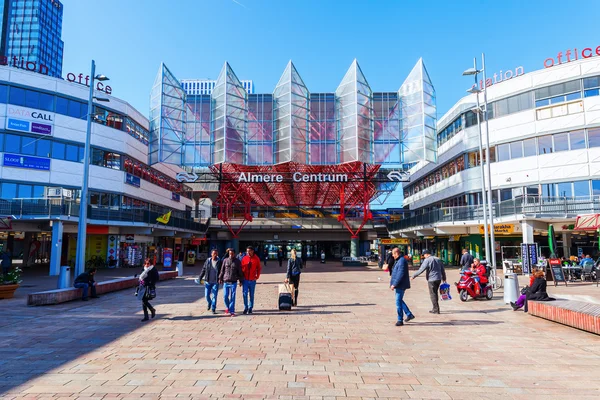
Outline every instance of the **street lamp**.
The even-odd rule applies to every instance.
[[[474,58],[474,67],[464,71],[462,75],[474,75],[476,84],[467,91],[476,95],[477,103],[478,122],[480,141],[480,145],[482,140],[481,133],[481,124],[479,116],[480,112],[484,114],[486,129],[486,145],[485,149],[486,153],[487,173],[487,202],[489,213],[490,239],[490,244],[489,251],[495,276],[496,270],[495,237],[494,228],[494,211],[492,203],[491,164],[490,155],[490,147],[488,113],[487,93],[485,81],[486,82],[485,56],[482,52],[482,69],[478,71],[477,66],[476,58]],[[479,95],[482,91],[484,95],[484,110],[481,109],[479,101]],[[479,89],[478,80],[478,74],[483,73],[483,87]],[[483,176],[483,163],[482,166],[482,183],[484,179]],[[485,206],[484,211],[485,214]]]
[[[95,60],[91,61],[91,81],[89,87],[89,94],[87,120],[86,138],[84,148],[84,161],[83,178],[80,196],[80,204],[77,243],[75,272],[75,276],[77,276],[85,271],[86,235],[87,217],[88,195],[89,166],[90,158],[91,126],[93,115],[93,102],[94,98],[99,101],[104,102],[111,101],[107,98],[94,96],[94,88],[95,80],[101,81],[105,81],[109,79],[104,74],[95,75]]]

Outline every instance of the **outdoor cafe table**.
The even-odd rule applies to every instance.
[[[580,266],[562,266],[562,268],[566,273],[569,277],[569,281],[572,282],[574,279],[574,273],[576,272],[580,272],[582,271],[582,267]]]

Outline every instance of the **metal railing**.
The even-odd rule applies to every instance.
[[[8,200],[0,199],[0,215],[11,217],[14,219],[36,219],[68,217],[79,217],[79,204],[76,200],[54,199],[16,199]],[[107,222],[120,222],[143,223],[151,225],[157,224],[156,219],[161,216],[166,212],[158,212],[145,209],[114,207],[98,207],[91,205],[88,208],[88,219],[91,220]],[[159,224],[167,227],[190,230],[200,232],[206,232],[210,223],[210,219],[205,223],[194,222],[190,214],[190,218],[184,218],[177,216],[172,216],[167,224]]]
[[[516,198],[493,204],[492,211],[495,219],[510,216],[521,216],[533,218],[551,217],[564,218],[573,218],[581,214],[600,213],[600,196],[576,197],[553,197],[531,196],[520,196]],[[410,216],[387,225],[390,232],[447,222],[472,221],[483,220],[483,210],[481,205],[470,206],[452,207],[441,208],[417,215]]]

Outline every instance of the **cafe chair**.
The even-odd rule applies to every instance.
[[[584,281],[589,277],[591,282],[593,282],[593,278],[592,271],[594,264],[590,262],[586,262],[583,266],[581,273],[581,280]]]

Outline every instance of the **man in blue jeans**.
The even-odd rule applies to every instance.
[[[261,271],[262,270],[260,258],[255,253],[253,247],[249,246],[247,248],[247,253],[243,258],[241,262],[242,270],[244,275],[243,292],[244,306],[245,306],[243,314],[252,314],[253,311],[256,282],[260,277]]]
[[[390,284],[390,289],[395,290],[396,294],[395,295],[398,319],[395,326],[400,326],[404,325],[403,319],[403,315],[405,312],[407,316],[405,321],[407,322],[415,318],[415,317],[409,309],[403,299],[406,290],[410,288],[410,279],[408,271],[408,264],[405,258],[401,256],[399,248],[395,247],[392,251],[392,255],[394,259],[394,264]]]
[[[205,298],[208,304],[207,309],[209,312],[212,308],[212,313],[216,315],[216,308],[219,284],[218,282],[222,261],[218,258],[218,250],[214,249],[211,252],[211,257],[206,260],[200,273],[199,278],[200,282],[204,278],[206,279],[205,284]]]
[[[98,298],[96,291],[96,283],[94,280],[94,276],[96,272],[96,268],[92,268],[87,272],[85,272],[76,277],[73,287],[82,289],[82,301],[88,301],[88,288],[91,289],[91,298]]]
[[[223,284],[224,292],[224,301],[226,309],[225,312],[233,317],[235,314],[236,284],[239,280],[239,284],[241,287],[244,281],[244,277],[241,266],[241,263],[239,259],[235,257],[235,251],[231,247],[228,251],[229,256],[222,263],[221,270],[219,274],[219,283]]]

